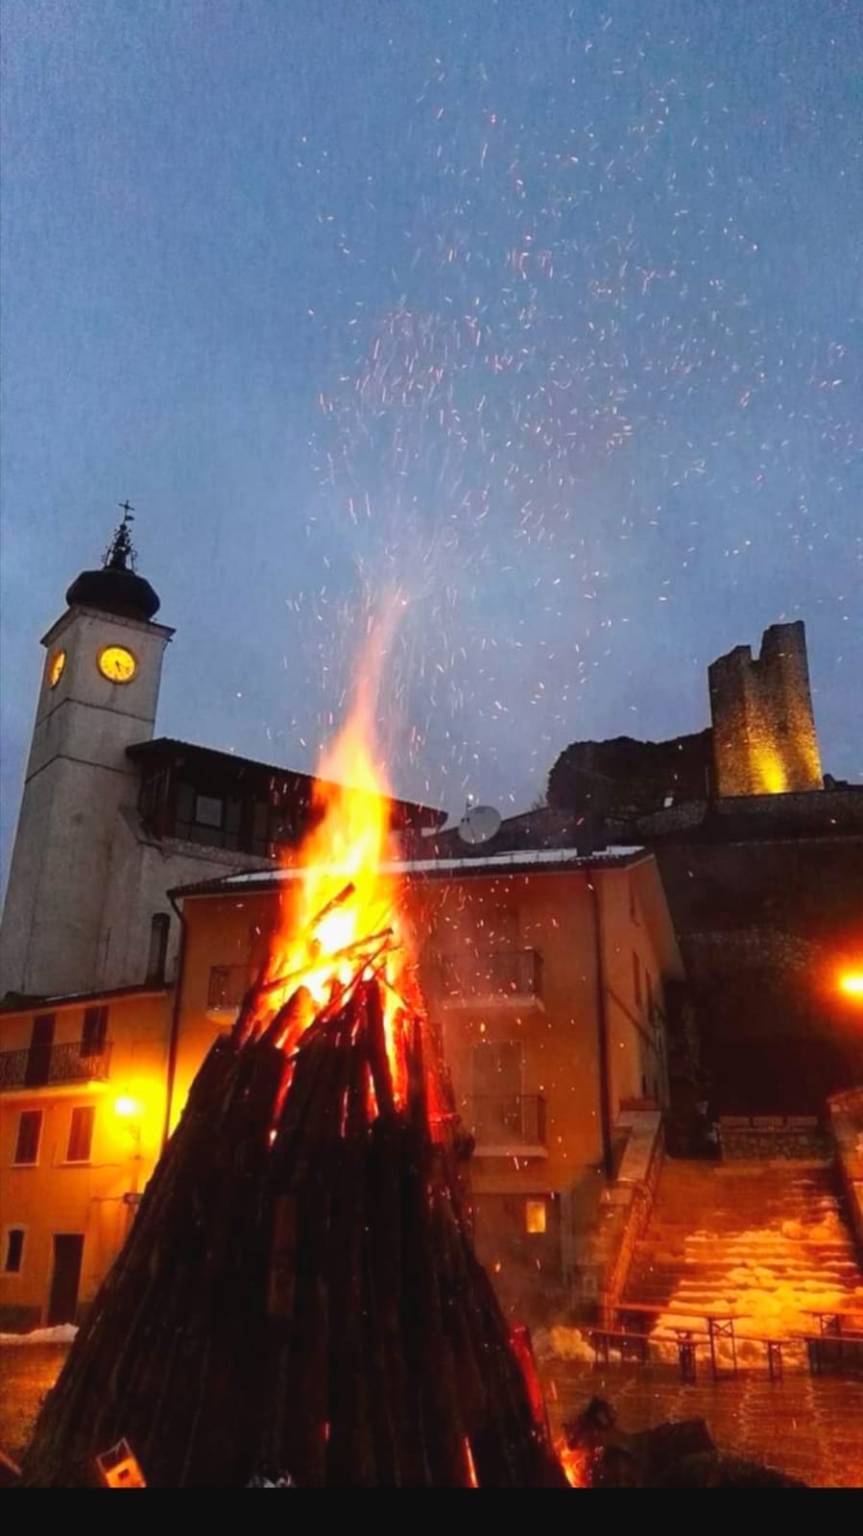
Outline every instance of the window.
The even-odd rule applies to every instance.
[[[50,1077],[55,1025],[55,1018],[53,1014],[45,1014],[34,1017],[30,1043],[25,1072],[25,1084],[33,1087],[48,1083]]]
[[[636,1005],[640,1012],[642,1003],[642,993],[640,963],[637,953],[633,952],[633,972],[634,994]]]
[[[272,808],[269,812],[267,840],[269,844],[279,847],[292,842],[296,836],[293,813],[290,808]]]
[[[176,785],[175,808],[177,830],[182,834],[188,826],[194,819],[195,795],[194,787],[189,783],[181,781]]]
[[[17,1274],[21,1272],[22,1266],[25,1230],[21,1228],[8,1228],[5,1235],[5,1246],[3,1262],[3,1271],[8,1274]]]
[[[243,808],[243,803],[239,798],[229,797],[225,803],[223,823],[224,841],[222,845],[229,849],[238,849],[241,845],[241,827]]]
[[[87,1007],[84,1012],[81,1048],[81,1057],[99,1056],[104,1051],[106,1042],[108,1019],[108,1008],[106,1004]]]
[[[222,798],[198,794],[195,798],[194,809],[194,819],[197,825],[220,829],[223,823],[224,803]]]
[[[547,1229],[547,1212],[546,1201],[543,1197],[539,1199],[528,1199],[525,1203],[525,1229],[527,1233],[533,1235],[544,1234]]]
[[[536,1111],[539,1102],[536,1096],[526,1099],[523,1094],[523,1051],[521,1042],[485,1042],[472,1048],[472,1131],[479,1145],[487,1147],[532,1144],[540,1140],[542,1133],[539,1124],[529,1117],[529,1111]]]
[[[20,1112],[14,1159],[14,1164],[20,1166],[28,1166],[37,1164],[43,1116],[42,1110],[29,1110]]]
[[[170,923],[170,916],[166,913],[156,913],[151,917],[149,950],[146,978],[148,982],[164,982],[165,974]]]
[[[480,1095],[505,1096],[519,1096],[522,1091],[522,1076],[523,1048],[521,1042],[484,1042],[473,1047],[472,1060],[474,1093]]]
[[[95,1110],[93,1106],[83,1106],[72,1109],[69,1137],[66,1162],[88,1162],[90,1158]]]

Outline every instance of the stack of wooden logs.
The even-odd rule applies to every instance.
[[[242,1487],[261,1477],[302,1486],[566,1486],[532,1387],[489,1280],[473,1251],[451,1141],[429,1122],[423,1026],[411,1019],[403,1032],[408,1085],[396,1103],[384,1035],[380,981],[359,978],[339,1003],[312,1020],[309,995],[299,991],[263,1033],[253,1027],[254,1007],[245,1006],[232,1036],[214,1044],[194,1083],[182,1118],[146,1189],[133,1229],[75,1342],[63,1373],[43,1408],[22,1473],[31,1487],[91,1484],[94,1459],[122,1437],[130,1443],[150,1487]]]

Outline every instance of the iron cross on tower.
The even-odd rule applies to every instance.
[[[103,562],[106,567],[116,569],[134,569],[135,551],[132,544],[130,524],[133,520],[134,507],[126,500],[118,504],[124,515],[122,520],[115,531]]]

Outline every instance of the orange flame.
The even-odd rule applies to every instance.
[[[398,611],[392,605],[386,618],[371,628],[366,656],[347,723],[323,753],[313,791],[314,826],[289,861],[303,873],[286,882],[280,926],[271,943],[264,982],[268,1006],[274,1013],[302,984],[320,1009],[337,999],[361,975],[380,979],[384,1000],[384,1026],[397,1108],[404,1102],[405,1070],[401,1043],[409,1019],[421,1013],[421,1002],[411,968],[411,948],[407,920],[400,908],[399,882],[382,869],[390,852],[391,808],[390,787],[379,761],[375,725],[375,710],[385,656]],[[297,1039],[287,1036],[284,1047],[291,1050]]]
[[[570,1487],[585,1488],[590,1486],[591,1454],[589,1450],[570,1447],[562,1435],[556,1443],[555,1450]]]

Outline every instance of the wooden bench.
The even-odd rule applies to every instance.
[[[620,1321],[625,1325],[631,1317],[647,1319],[651,1317],[669,1316],[684,1319],[692,1318],[693,1322],[706,1323],[706,1337],[709,1345],[711,1369],[715,1381],[725,1376],[736,1376],[738,1370],[735,1326],[742,1314],[729,1312],[688,1312],[670,1303],[664,1307],[634,1302],[629,1303],[621,1302],[615,1307]],[[726,1340],[730,1347],[731,1362],[729,1367],[723,1366],[718,1357],[717,1345]],[[692,1337],[700,1330],[687,1326],[682,1328],[669,1324],[681,1345],[684,1341],[683,1336]],[[686,1370],[692,1372],[683,1379],[695,1379],[695,1355],[687,1351]],[[684,1371],[683,1352],[681,1348],[681,1373]]]
[[[621,1362],[632,1361],[641,1364],[648,1364],[650,1335],[646,1333],[635,1333],[605,1329],[592,1329],[589,1336],[594,1352],[594,1363],[597,1367],[601,1364],[608,1364],[610,1352],[613,1348],[620,1354]]]
[[[830,1334],[822,1333],[802,1336],[806,1347],[810,1372],[813,1376],[827,1374],[863,1376],[863,1332]]]
[[[633,1361],[644,1366],[650,1363],[650,1344],[673,1344],[676,1348],[681,1378],[684,1382],[692,1383],[696,1380],[697,1368],[697,1351],[699,1347],[709,1348],[710,1336],[707,1330],[683,1328],[651,1333],[606,1329],[591,1329],[590,1337],[594,1352],[594,1365],[608,1364],[611,1351],[616,1349],[622,1362]]]

